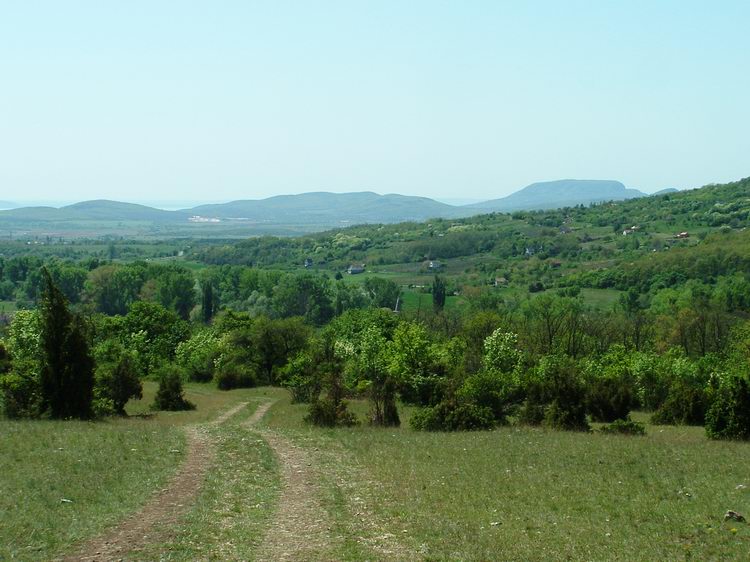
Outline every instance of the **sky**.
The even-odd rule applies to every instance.
[[[504,196],[530,183],[563,178],[614,179],[649,193],[666,187],[691,188],[750,176],[750,1],[632,1],[370,0],[314,1],[27,0],[0,2],[0,201],[68,201],[105,198],[132,201],[224,201],[312,191],[400,193],[446,199],[488,199]]]

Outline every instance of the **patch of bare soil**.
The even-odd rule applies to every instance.
[[[126,559],[128,553],[143,549],[148,544],[166,539],[166,529],[178,521],[179,517],[186,512],[198,494],[204,481],[206,472],[211,465],[215,455],[215,448],[204,428],[190,426],[185,429],[187,441],[187,453],[183,463],[166,487],[155,494],[141,509],[101,535],[83,544],[78,551],[62,559],[67,562],[80,561],[106,561]],[[244,402],[237,405],[213,420],[210,425],[219,425],[248,405]]]

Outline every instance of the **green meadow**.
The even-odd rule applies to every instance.
[[[257,545],[273,520],[280,492],[280,463],[260,433],[242,425],[261,402],[276,401],[261,423],[263,429],[278,432],[305,451],[319,476],[317,494],[331,521],[333,557],[344,560],[401,559],[448,560],[610,560],[743,559],[750,548],[750,528],[745,523],[723,523],[726,510],[746,511],[750,502],[747,471],[750,450],[745,443],[708,441],[702,428],[647,425],[646,437],[611,436],[598,433],[561,432],[513,425],[485,432],[429,433],[412,431],[407,423],[411,409],[401,407],[402,427],[386,429],[361,424],[352,428],[320,429],[305,424],[306,405],[291,404],[285,390],[267,388],[222,392],[205,385],[189,385],[187,396],[198,405],[197,411],[146,416],[143,406],[155,388],[147,384],[145,399],[128,405],[132,418],[103,422],[0,421],[0,471],[3,475],[3,493],[0,497],[0,559],[39,560],[61,555],[138,509],[172,475],[184,457],[182,425],[204,422],[242,401],[249,405],[224,424],[208,429],[218,452],[195,504],[172,530],[168,541],[136,554],[138,560],[253,559]],[[356,400],[349,404],[362,421],[366,420],[367,404]]]

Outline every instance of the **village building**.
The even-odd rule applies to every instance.
[[[365,270],[365,264],[357,265],[351,264],[353,265],[348,266],[347,273],[351,275],[356,274],[360,274],[364,272]]]

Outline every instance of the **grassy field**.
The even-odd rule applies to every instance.
[[[750,458],[750,448],[744,443],[708,442],[702,428],[649,426],[646,438],[545,431],[533,428],[503,428],[488,433],[417,433],[407,428],[380,430],[365,426],[324,432],[303,427],[304,407],[283,403],[271,410],[269,424],[284,427],[309,447],[317,447],[331,472],[327,484],[329,496],[342,498],[336,507],[341,525],[351,524],[363,502],[371,506],[373,518],[382,522],[381,534],[395,536],[406,550],[431,560],[577,560],[742,559],[750,547],[750,528],[745,524],[722,523],[722,516],[729,508],[744,512],[750,507],[750,483],[745,468]],[[366,406],[359,404],[356,409],[363,413]]]
[[[269,524],[280,492],[278,461],[261,435],[240,425],[262,400],[277,400],[261,424],[283,435],[307,452],[320,474],[320,500],[330,518],[335,560],[403,559],[448,560],[677,560],[744,559],[750,547],[750,526],[722,521],[728,508],[747,514],[750,509],[749,446],[743,443],[707,441],[702,428],[649,426],[647,437],[627,437],[548,431],[525,427],[508,427],[485,433],[417,433],[408,428],[409,408],[401,408],[402,428],[377,430],[364,424],[350,429],[321,430],[304,424],[305,405],[291,405],[285,392],[276,388],[221,392],[204,385],[191,385],[187,396],[199,405],[194,412],[93,423],[63,422],[0,422],[0,559],[43,560],[70,549],[71,543],[94,534],[134,510],[170,476],[183,456],[180,425],[208,420],[242,400],[250,405],[220,427],[209,428],[219,452],[198,501],[173,531],[172,539],[135,555],[136,560],[250,559]],[[148,384],[146,399],[128,406],[132,413],[142,412],[154,389]],[[367,404],[356,400],[350,406],[365,421]]]
[[[32,421],[14,422],[0,421],[0,471],[2,486],[0,497],[0,560],[44,560],[81,539],[92,535],[136,509],[152,491],[164,483],[182,459],[184,440],[181,432],[167,425],[157,425],[141,419],[97,423]]]
[[[415,313],[419,312],[426,313],[433,310],[433,305],[431,293],[424,293],[417,291],[407,290],[403,292],[400,304],[400,310],[404,312]],[[459,296],[450,295],[446,297],[445,309],[448,310],[458,309],[466,305],[466,300]]]
[[[617,303],[622,292],[614,289],[587,289],[581,289],[580,295],[586,305],[599,310],[610,310],[615,303]]]
[[[178,426],[207,420],[242,400],[249,392],[220,393],[205,385],[188,385],[187,397],[199,406],[195,411],[146,415],[157,386],[153,383],[145,383],[143,400],[129,403],[128,412],[141,416],[101,422],[47,421],[0,421],[0,560],[43,560],[79,541],[95,534],[132,512],[169,478],[184,457],[184,436]]]

